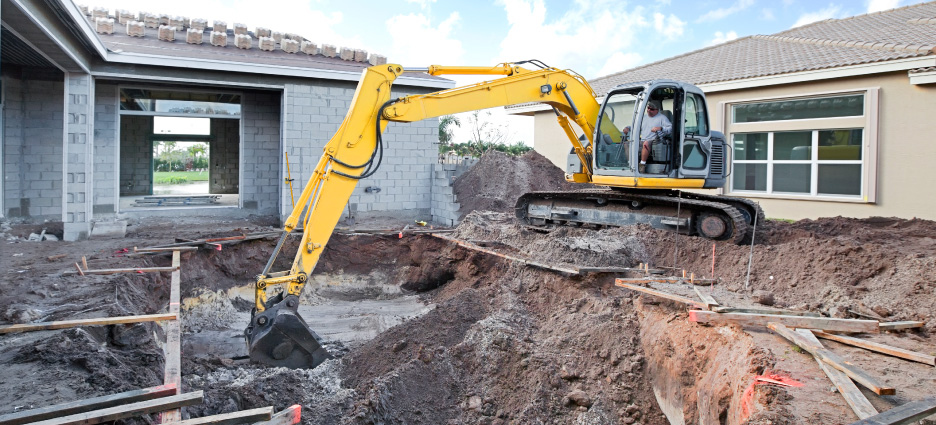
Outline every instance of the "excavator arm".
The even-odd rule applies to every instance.
[[[600,108],[593,91],[584,78],[573,72],[551,68],[528,70],[516,64],[502,64],[494,67],[455,67],[433,66],[421,69],[405,69],[398,65],[379,65],[364,70],[347,115],[336,133],[324,148],[324,152],[285,223],[283,232],[264,270],[256,279],[255,306],[251,321],[245,332],[251,359],[268,365],[290,367],[314,367],[329,357],[320,339],[298,314],[299,298],[358,181],[371,175],[381,164],[383,143],[380,136],[389,121],[410,122],[468,111],[533,102],[545,103],[553,107],[560,123],[584,166],[580,173],[572,175],[575,181],[589,181],[592,143],[583,146],[570,123],[575,123],[591,141]],[[504,75],[498,79],[437,92],[391,99],[391,84],[405,72],[423,72],[433,75]],[[300,220],[303,220],[301,240],[290,271],[272,272],[273,263]],[[268,299],[267,288],[284,284],[285,289],[274,297]]]

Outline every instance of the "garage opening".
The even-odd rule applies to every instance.
[[[120,211],[132,211],[147,209],[238,207],[240,202],[241,94],[179,91],[160,89],[120,88]]]

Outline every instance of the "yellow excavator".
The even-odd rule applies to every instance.
[[[568,192],[532,192],[519,198],[515,215],[529,226],[548,227],[557,225],[620,226],[638,223],[712,239],[739,242],[751,237],[749,228],[763,219],[763,211],[749,200],[675,190],[723,187],[728,167],[724,134],[710,129],[704,93],[697,86],[673,80],[655,80],[617,86],[609,91],[601,105],[587,81],[575,72],[548,67],[535,60],[484,67],[458,67],[436,66],[409,70],[394,64],[365,68],[345,119],[332,139],[324,146],[324,152],[284,226],[284,230],[266,266],[256,280],[255,306],[245,334],[251,360],[268,365],[295,368],[312,368],[330,357],[320,338],[298,314],[300,295],[359,180],[374,174],[380,165],[383,151],[381,136],[388,122],[410,122],[462,112],[534,102],[551,105],[572,146],[566,170],[567,181],[593,184],[602,188]],[[503,78],[437,92],[391,99],[391,87],[396,78],[408,71],[433,75],[499,75]],[[290,271],[270,271],[285,242],[302,219],[303,234]],[[648,106],[667,117],[669,128],[654,127],[658,131],[644,131],[644,121],[650,122]],[[280,284],[286,288],[268,299],[267,289]]]

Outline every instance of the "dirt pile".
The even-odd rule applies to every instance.
[[[473,211],[513,212],[516,200],[523,194],[532,191],[565,190],[582,189],[581,185],[574,185],[565,181],[564,172],[536,151],[530,151],[519,157],[513,157],[497,151],[488,151],[467,171],[455,180],[454,189],[462,217]]]

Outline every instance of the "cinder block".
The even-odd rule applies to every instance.
[[[275,42],[272,37],[260,36],[258,41],[260,49],[266,51],[273,51],[275,48]]]
[[[170,20],[171,18],[169,14],[158,14],[158,19],[159,25],[164,25],[169,26],[170,24]]]
[[[286,39],[294,40],[300,42],[305,38],[300,35],[293,33],[286,33],[284,36],[285,40]]]
[[[275,31],[272,31],[272,37],[277,43],[281,43],[281,42],[283,38],[283,33]]]
[[[175,27],[177,31],[182,31],[191,25],[188,23],[188,18],[180,16],[175,16],[170,19],[170,26]]]
[[[299,41],[288,39],[282,41],[281,46],[282,50],[288,53],[297,53],[299,50]]]
[[[91,13],[88,6],[86,5],[78,5],[79,8],[82,14],[86,16],[90,16],[92,14]]]
[[[340,58],[347,61],[350,61],[354,59],[354,50],[350,48],[346,47],[341,47],[340,52]]]
[[[195,29],[202,32],[207,28],[207,20],[200,18],[193,18],[190,22],[191,29]]]
[[[134,15],[130,11],[122,9],[118,9],[115,13],[118,18],[118,24],[124,25],[131,21],[135,19]]]
[[[203,31],[199,30],[195,28],[188,28],[186,35],[186,42],[190,44],[202,44],[203,40],[203,35],[204,35]]]
[[[95,28],[96,32],[103,34],[113,34],[114,30],[114,20],[110,18],[99,17],[94,20],[95,24]]]
[[[255,31],[255,36],[259,38],[266,37],[271,37],[272,32],[270,29],[262,27],[257,27]]]
[[[323,44],[321,48],[321,52],[324,56],[333,58],[338,56],[338,50],[336,46],[327,44]]]
[[[96,20],[98,18],[108,18],[109,16],[109,12],[107,8],[101,7],[94,7],[94,8],[91,15],[92,21]]]
[[[210,35],[210,41],[212,45],[222,47],[226,47],[227,43],[227,36],[226,32],[212,31]]]
[[[170,42],[175,40],[175,34],[176,28],[172,26],[164,25],[160,25],[158,32],[158,39],[164,41],[170,41]]]
[[[150,28],[155,29],[159,27],[159,19],[157,15],[150,13],[146,13],[144,16],[143,21],[146,28]]]
[[[135,21],[137,20],[132,20],[126,24],[126,31],[127,35],[135,37],[145,37],[145,28],[143,22]]]
[[[222,33],[226,35],[227,31],[227,25],[225,21],[217,21],[217,20],[213,22],[213,31]]]
[[[247,27],[245,24],[239,23],[235,23],[233,24],[234,30],[234,34],[237,35],[248,35]]]
[[[318,53],[318,46],[314,42],[308,41],[302,41],[300,46],[300,50],[304,53],[310,55],[314,55]]]
[[[91,233],[91,238],[124,238],[126,234],[127,224],[128,224],[126,220],[118,220],[111,222],[94,222]]]
[[[361,49],[354,49],[353,52],[353,57],[354,61],[359,62],[366,62],[368,57],[368,55],[366,51]]]

